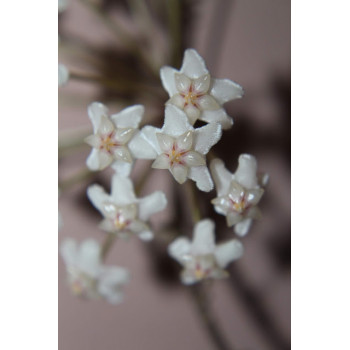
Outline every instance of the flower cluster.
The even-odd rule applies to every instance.
[[[166,103],[162,129],[147,125],[139,129],[144,113],[144,106],[136,105],[126,108],[118,113],[110,115],[107,107],[99,102],[94,102],[88,106],[88,113],[93,129],[93,134],[84,139],[93,149],[85,162],[90,170],[100,171],[110,167],[115,171],[112,177],[111,194],[107,194],[101,186],[96,184],[89,186],[87,193],[89,199],[103,217],[99,226],[102,230],[119,238],[137,236],[144,241],[153,240],[154,234],[149,220],[152,215],[165,209],[167,202],[164,192],[156,191],[143,198],[137,198],[131,177],[134,161],[140,159],[153,159],[153,169],[167,169],[180,185],[191,179],[200,191],[209,192],[216,186],[217,196],[211,201],[218,213],[226,216],[227,226],[234,226],[235,233],[242,237],[247,233],[252,221],[260,216],[257,205],[263,194],[267,179],[267,175],[258,178],[256,160],[252,155],[240,155],[238,170],[232,175],[225,167],[223,161],[215,158],[210,165],[210,172],[207,166],[206,156],[210,150],[221,138],[224,130],[232,126],[233,122],[222,107],[225,102],[242,97],[243,91],[239,85],[229,79],[216,79],[211,76],[206,67],[204,61],[194,49],[185,50],[182,68],[178,71],[170,67],[163,67],[160,72],[162,84],[171,97]],[[192,243],[187,237],[178,237],[168,247],[168,253],[184,267],[180,277],[184,284],[192,284],[207,278],[219,279],[227,277],[228,273],[225,269],[229,263],[240,258],[243,253],[243,244],[236,239],[215,245],[214,222],[209,219],[203,219],[195,225]],[[69,283],[75,294],[93,298],[99,296],[115,303],[121,300],[120,286],[128,280],[128,272],[119,268],[106,267],[100,262],[101,248],[95,241],[84,241],[78,249],[74,241],[70,240],[63,243],[61,252],[67,267]],[[204,126],[196,127],[197,119],[207,122]]]

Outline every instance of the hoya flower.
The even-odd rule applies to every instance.
[[[196,182],[197,187],[201,190],[207,192],[213,189],[213,183],[208,169],[206,165],[206,160],[205,156],[213,145],[217,143],[221,137],[222,132],[220,124],[214,123],[195,129],[190,125],[184,112],[175,106],[169,105],[165,107],[165,118],[162,130],[148,125],[141,130],[143,135],[153,147],[157,155],[151,167],[159,169],[169,169],[176,181],[182,184],[189,178]]]
[[[58,87],[64,86],[67,83],[69,79],[69,71],[67,67],[63,64],[58,64]]]
[[[167,205],[167,201],[163,192],[157,191],[143,198],[136,198],[134,191],[132,182],[129,178],[115,174],[112,179],[112,184],[111,195],[107,194],[101,186],[97,185],[93,185],[88,188],[87,193],[90,200],[95,207],[105,217],[99,226],[103,231],[114,233],[121,237],[128,237],[135,234],[142,240],[149,240],[153,238],[153,233],[148,224],[149,218],[154,214],[164,209]]]
[[[226,113],[222,106],[226,102],[243,97],[243,90],[239,84],[227,79],[216,79],[211,77],[203,59],[194,49],[187,49],[184,54],[183,62],[180,71],[167,66],[161,68],[160,73],[162,83],[170,98],[167,103],[174,105],[184,110],[192,125],[199,119],[209,123],[215,122],[220,123],[223,129],[227,129],[232,126],[233,120]]]
[[[210,166],[217,192],[217,197],[212,200],[215,209],[218,213],[226,216],[226,222],[229,227],[234,226],[234,232],[240,236],[247,235],[253,219],[258,219],[261,215],[259,208],[257,206],[264,192],[263,186],[267,185],[268,175],[264,174],[260,180],[257,175],[257,163],[254,156],[246,154],[242,154],[239,158],[239,166],[234,174],[230,173],[225,167],[223,161],[219,159],[215,159],[211,162]]]
[[[194,228],[194,236],[192,242],[186,237],[179,237],[167,247],[169,255],[178,261],[184,268],[181,274],[182,283],[189,285],[208,278],[218,279],[227,277],[228,273],[225,269],[229,263],[240,258],[243,253],[243,246],[238,240],[233,239],[223,244],[215,245],[215,237],[214,232],[215,226],[213,221],[209,219],[204,219],[196,224]]]
[[[108,108],[100,102],[94,102],[88,108],[88,114],[92,123],[94,134],[87,137],[85,140],[93,148],[87,159],[86,164],[90,170],[102,170],[112,164],[116,171],[120,170],[124,176],[128,176],[131,170],[134,158],[153,158],[154,152],[148,144],[143,139],[139,140],[139,132],[137,129],[144,113],[144,107],[141,105],[135,105],[127,108],[116,114],[109,117]],[[136,149],[131,141],[133,137],[138,141]],[[150,155],[146,152],[149,151]]]
[[[113,304],[121,302],[123,298],[122,288],[129,280],[129,272],[123,268],[115,266],[106,266],[101,263],[101,246],[95,241],[90,239],[84,241],[78,246],[76,242],[72,239],[65,239],[62,243],[60,249],[61,254],[66,266],[68,283],[73,294],[85,298],[93,299],[101,297]]]

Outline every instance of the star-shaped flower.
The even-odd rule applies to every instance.
[[[211,162],[210,166],[216,187],[218,197],[212,200],[215,209],[218,213],[226,216],[227,227],[234,226],[235,233],[241,236],[247,235],[253,219],[258,219],[261,215],[257,205],[265,191],[261,186],[265,186],[269,178],[265,173],[259,180],[257,174],[257,163],[255,157],[247,154],[242,154],[239,158],[239,166],[234,174],[230,173],[225,167],[223,162],[219,159],[215,159]]]
[[[206,165],[205,155],[209,152],[210,148],[220,140],[222,132],[220,124],[215,123],[209,124],[200,128],[195,129],[190,125],[184,112],[175,106],[167,105],[165,111],[165,118],[163,127],[160,129],[153,127],[147,126],[142,129],[142,133],[146,140],[151,144],[158,155],[152,165],[153,168],[162,169],[169,169],[176,180],[181,184],[185,182],[188,177],[196,182],[197,186],[200,190],[208,192],[213,188],[213,183],[210,174]]]
[[[161,68],[160,73],[161,79],[163,86],[168,93],[170,98],[166,104],[172,104],[184,110],[192,125],[199,119],[210,123],[215,122],[220,123],[223,129],[227,129],[232,126],[233,120],[226,113],[222,106],[226,102],[243,97],[243,89],[239,85],[232,81],[227,79],[216,79],[210,76],[203,59],[194,49],[187,49],[184,54],[183,64],[179,71],[171,67],[166,66]]]
[[[136,198],[133,187],[132,181],[126,177],[118,175],[114,175],[112,179],[112,186],[111,195],[108,195],[100,185],[93,185],[89,187],[87,193],[89,198],[93,204],[100,212],[104,216],[104,220],[100,223],[100,228],[105,231],[114,233],[121,237],[128,237],[134,234],[138,235],[141,240],[149,240],[153,238],[153,234],[147,222],[152,215],[164,209],[167,205],[167,201],[163,192],[157,191],[143,198]]]
[[[61,255],[66,265],[68,282],[73,294],[84,298],[95,299],[101,297],[113,304],[119,304],[123,299],[122,287],[129,281],[129,274],[127,270],[123,268],[115,266],[106,266],[101,263],[101,246],[95,241],[90,239],[84,241],[78,246],[76,242],[72,239],[65,239],[62,243],[60,249]]]
[[[94,134],[87,137],[85,140],[89,145],[93,147],[92,151],[87,159],[87,166],[92,170],[102,170],[112,164],[116,171],[120,170],[124,176],[128,176],[131,170],[134,158],[141,158],[146,159],[154,156],[154,152],[148,144],[139,135],[138,127],[144,113],[144,107],[140,105],[135,105],[127,108],[116,114],[109,116],[107,107],[98,102],[94,102],[88,108],[88,114],[92,122]],[[137,146],[134,148],[133,141],[137,141]],[[147,151],[152,152],[149,157]]]
[[[212,220],[208,219],[204,219],[196,224],[194,228],[194,237],[192,243],[187,237],[179,237],[168,246],[168,253],[181,264],[184,268],[181,274],[182,283],[189,285],[208,278],[213,278],[218,279],[227,277],[228,273],[225,269],[229,263],[240,258],[243,253],[243,246],[238,240],[234,239],[222,244],[215,245],[215,237],[214,232],[215,226]]]

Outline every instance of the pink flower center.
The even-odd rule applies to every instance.
[[[184,107],[191,105],[197,108],[199,108],[199,106],[196,100],[204,95],[203,93],[196,92],[193,86],[193,84],[191,84],[187,93],[180,93],[180,94],[185,101]]]
[[[114,149],[119,146],[119,143],[115,140],[114,136],[114,132],[110,132],[109,134],[100,136],[100,150],[103,150],[110,154],[112,154]]]

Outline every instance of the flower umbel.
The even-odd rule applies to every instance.
[[[106,266],[102,264],[100,259],[101,251],[99,244],[95,241],[90,239],[84,241],[78,246],[76,242],[72,239],[65,239],[61,245],[61,254],[67,269],[67,277],[70,288],[74,295],[85,298],[94,299],[101,297],[111,303],[116,304],[122,301],[123,297],[122,289],[129,279],[129,275],[126,269],[115,266]]]
[[[181,264],[184,268],[181,274],[181,279],[184,284],[193,284],[204,279],[210,278],[219,279],[227,277],[229,273],[224,269],[229,263],[240,258],[243,253],[243,246],[238,240],[234,239],[222,244],[215,245],[215,240],[214,231],[215,227],[213,221],[209,219],[204,219],[197,223],[194,228],[194,235],[192,243],[185,237],[180,237],[170,244],[168,248],[168,253]]]
[[[153,233],[148,224],[149,218],[154,214],[162,210],[166,207],[167,201],[163,192],[159,191],[153,193],[143,198],[136,198],[131,180],[126,177],[118,175],[114,175],[112,179],[112,191],[111,195],[106,194],[103,188],[98,185],[93,185],[89,187],[87,193],[89,198],[95,207],[100,211],[104,218],[99,227],[104,231],[114,233],[121,237],[128,237],[134,234],[138,235],[141,240],[149,240],[153,238]]]
[[[239,85],[232,81],[227,79],[216,79],[210,76],[203,59],[194,49],[187,49],[185,52],[182,66],[180,71],[168,66],[163,67],[160,72],[162,83],[170,97],[167,103],[177,106],[185,112],[192,126],[198,118],[209,123],[215,122],[220,123],[223,129],[227,129],[231,127],[233,123],[232,119],[228,116],[222,106],[226,102],[243,97],[243,90]]]
[[[215,209],[218,213],[226,216],[227,227],[233,226],[236,234],[243,236],[248,232],[253,219],[258,219],[261,215],[259,208],[257,206],[264,192],[262,186],[266,184],[268,178],[266,174],[261,178],[260,184],[257,175],[257,165],[255,157],[247,154],[242,154],[239,158],[239,165],[235,174],[231,174],[224,166],[224,163],[218,159],[214,159],[210,165],[217,191],[218,196],[211,201]]]

